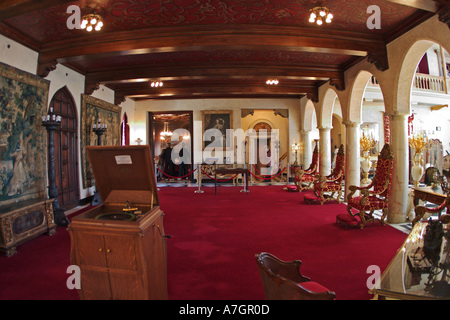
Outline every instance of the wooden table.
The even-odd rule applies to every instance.
[[[217,174],[228,175],[234,174],[233,175],[239,174],[243,174],[244,178],[244,189],[240,191],[242,192],[246,192],[248,195],[249,190],[248,189],[248,178],[249,170],[244,168],[216,168],[215,171],[215,195],[217,195]]]
[[[444,202],[447,197],[447,195],[443,193],[442,189],[439,187],[440,188],[434,190],[430,187],[418,187],[414,188],[414,197],[413,199],[415,208],[419,203],[419,200],[428,201],[438,205],[440,205]],[[416,217],[415,220],[420,221],[421,217]],[[450,208],[448,206],[447,208],[447,213],[449,213],[450,212]]]
[[[419,266],[416,261],[420,261],[423,255],[423,240],[428,222],[418,222],[413,228],[411,232],[402,245],[386,269],[382,274],[379,280],[375,285],[376,286],[368,291],[373,294],[375,299],[393,299],[416,300],[446,300],[450,299],[450,295],[444,296],[438,294],[430,290],[426,290],[429,283],[428,274],[423,271]],[[441,249],[447,244],[444,236]],[[445,260],[445,255],[440,256],[441,261]],[[439,280],[441,276],[437,275],[435,280]],[[448,230],[448,225],[444,225],[446,229]]]
[[[439,205],[446,199],[447,195],[443,193],[442,189],[439,187],[438,189],[434,190],[430,187],[415,187],[414,190],[414,205],[417,206],[419,202],[419,200],[428,201],[433,203]]]

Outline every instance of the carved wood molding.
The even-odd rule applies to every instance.
[[[52,60],[44,63],[38,63],[37,71],[37,75],[44,78],[48,76],[50,72],[55,70],[57,66],[58,62],[56,60]]]
[[[369,63],[374,64],[377,69],[381,71],[387,71],[385,70],[389,69],[389,65],[388,61],[387,52],[385,53],[370,53],[367,55],[367,59]]]
[[[126,96],[122,94],[115,93],[114,102],[116,105],[120,105],[122,103],[126,100]]]
[[[319,99],[318,88],[314,88],[316,89],[309,91],[311,92],[308,92],[306,96],[308,96],[306,97],[315,103],[318,103],[319,101]]]
[[[335,78],[331,78],[330,81],[330,85],[334,86],[337,90],[341,91],[345,90],[345,81],[343,75],[339,76],[341,77]]]
[[[85,86],[85,94],[90,95],[95,91],[99,89],[100,85],[100,83],[96,82],[97,83],[88,82],[86,79]]]
[[[447,3],[440,8],[437,13],[438,15],[439,21],[440,21],[446,24],[450,29],[450,4]]]
[[[252,109],[241,109],[241,118],[245,118],[246,116],[251,115],[253,116],[254,114],[254,110]]]

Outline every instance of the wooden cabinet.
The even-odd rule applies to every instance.
[[[107,223],[101,220],[88,218],[97,215],[102,211],[100,207],[80,217],[74,218],[69,228],[72,240],[72,264],[79,266],[81,271],[81,287],[79,291],[81,299],[115,299],[119,300],[130,299],[167,299],[166,252],[166,239],[163,233],[163,212],[158,209],[154,210],[135,222],[111,221]]]
[[[163,213],[160,209],[149,146],[100,147],[87,147],[88,155],[103,204],[73,218],[68,230],[71,236],[71,263],[80,267],[81,275],[81,287],[79,294],[81,299],[116,299],[120,300],[157,299],[167,299],[167,274],[166,238],[163,225]],[[135,210],[131,215],[128,210],[130,204]]]
[[[56,231],[56,224],[54,223],[53,204],[53,199],[37,199],[33,200],[28,200],[6,206],[0,208],[0,252],[8,257],[14,255],[17,251],[18,245],[45,233],[52,236]]]

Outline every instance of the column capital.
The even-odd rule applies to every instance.
[[[347,127],[358,127],[362,124],[361,123],[348,121],[343,121],[345,122],[341,122]]]
[[[319,131],[325,131],[333,129],[330,127],[325,127],[319,126],[317,127]]]
[[[390,119],[395,120],[405,120],[412,114],[408,113],[401,113],[397,111],[395,111],[391,113],[385,113]]]

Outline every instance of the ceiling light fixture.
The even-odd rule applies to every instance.
[[[91,32],[92,30],[99,31],[100,31],[103,26],[103,22],[101,16],[97,14],[88,14],[84,16],[83,15],[81,25],[81,29],[85,29],[86,31]]]
[[[163,86],[163,82],[161,81],[162,82],[156,81],[157,82],[152,81],[151,83],[151,87],[161,87]]]
[[[172,133],[169,128],[169,124],[168,122],[164,122],[164,126],[163,130],[160,134],[160,139],[163,140],[164,140],[172,136]]]
[[[325,7],[319,6],[317,7],[312,8],[314,9],[310,9],[310,17],[309,22],[313,23],[317,23],[317,25],[321,25],[325,22],[330,24],[333,18],[333,15],[329,9]]]
[[[279,81],[276,79],[270,79],[266,81],[266,84],[269,85],[278,85]]]

